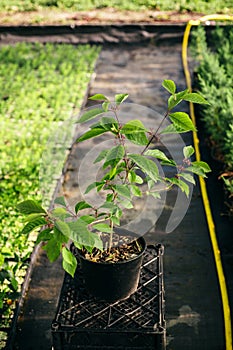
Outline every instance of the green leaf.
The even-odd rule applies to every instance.
[[[169,111],[170,111],[181,102],[184,98],[184,97],[188,92],[187,88],[186,90],[180,92],[170,96],[168,100],[168,107]]]
[[[175,85],[174,81],[170,80],[164,80],[162,84],[162,85],[167,91],[173,95],[174,93],[175,95],[176,89],[176,83]]]
[[[139,120],[131,120],[131,121],[127,123],[121,128],[120,132],[125,135],[127,139],[134,143],[138,145],[147,145],[148,141],[148,139],[145,133],[147,130],[144,126],[142,122]]]
[[[75,212],[77,215],[78,211],[85,209],[93,207],[85,201],[81,201],[77,203],[76,203],[75,208]]]
[[[96,189],[100,186],[104,186],[105,182],[94,182],[89,185],[88,186],[85,191],[85,194],[89,193],[92,189],[96,188]]]
[[[110,102],[105,101],[105,102],[102,103],[102,107],[105,112],[107,112],[109,108]]]
[[[121,129],[121,133],[124,134],[132,134],[140,132],[146,132],[148,131],[140,120],[134,119],[136,120],[132,120],[125,124]]]
[[[65,247],[63,247],[62,250],[62,254],[63,260],[62,265],[64,270],[73,277],[74,277],[75,272],[77,267],[77,260],[73,254]]]
[[[143,184],[144,181],[143,180],[139,175],[136,175],[135,183],[139,184]]]
[[[186,101],[199,104],[205,104],[210,105],[210,103],[202,96],[198,93],[187,93],[184,97],[183,99]]]
[[[151,192],[149,191],[145,194],[150,195],[156,199],[161,199],[161,196],[159,192]]]
[[[66,202],[64,197],[62,196],[58,197],[56,197],[54,201],[55,204],[58,204],[62,206],[66,207]]]
[[[91,215],[82,215],[84,216],[80,216],[79,220],[83,222],[85,224],[91,224],[92,222],[96,220],[96,218]]]
[[[135,172],[131,170],[128,174],[128,178],[130,183],[134,183],[136,180],[136,173]]]
[[[76,141],[77,142],[82,142],[89,139],[93,138],[102,134],[107,133],[105,132],[109,131],[101,127],[100,128],[98,127],[99,128],[94,128],[90,130],[89,130],[78,138]]]
[[[38,217],[33,220],[32,220],[26,224],[21,232],[23,234],[27,234],[33,231],[37,228],[42,227],[47,224],[47,221],[42,217]]]
[[[112,228],[108,226],[110,225],[104,223],[101,223],[93,225],[93,228],[101,232],[110,233],[112,233]]]
[[[48,228],[40,232],[39,233],[37,237],[36,244],[40,244],[38,243],[43,242],[49,241],[52,237],[51,228]]]
[[[128,156],[132,161],[136,163],[141,170],[147,174],[150,178],[156,182],[157,182],[159,173],[157,165],[151,160],[141,155],[135,154],[129,154]]]
[[[192,121],[187,113],[181,112],[170,113],[169,116],[170,120],[172,121],[175,127],[177,127],[183,131],[196,131],[196,129]]]
[[[130,187],[131,191],[134,196],[141,197],[142,196],[142,192],[141,191],[138,187],[139,186],[134,185],[130,185]]]
[[[124,156],[125,152],[123,145],[118,145],[110,149],[106,157],[106,160],[103,167],[105,168],[109,165],[112,165],[110,166],[115,167]]]
[[[151,156],[155,158],[159,159],[166,162],[166,164],[170,164],[175,166],[177,164],[174,161],[174,160],[169,159],[163,152],[157,149],[150,149],[145,152],[145,155]]]
[[[91,109],[84,113],[82,115],[77,122],[77,123],[81,123],[86,122],[95,118],[103,113],[105,111],[101,108],[95,108]]]
[[[123,200],[119,202],[121,203],[120,204],[126,209],[130,209],[134,208],[134,207],[131,201],[127,200]]]
[[[194,153],[195,152],[193,147],[191,146],[187,146],[183,148],[183,154],[186,159],[191,157]]]
[[[88,99],[90,100],[101,101],[109,101],[107,97],[105,95],[101,94],[96,94],[92,96],[91,95]]]
[[[116,133],[118,129],[118,124],[116,120],[112,117],[103,117],[102,119],[101,117],[100,124],[105,130],[110,131],[114,133]]]
[[[93,164],[94,162],[94,164],[99,162],[106,158],[107,155],[109,151],[108,149],[104,149],[106,150],[102,150],[94,161]]]
[[[59,220],[56,220],[54,226],[55,224],[55,226],[57,229],[58,230],[65,236],[69,238],[70,238],[70,228],[68,224],[63,221]]]
[[[146,146],[148,144],[148,140],[146,134],[143,132],[137,132],[139,133],[131,134],[127,134],[125,135],[128,140],[137,145],[144,146]]]
[[[180,177],[182,177],[187,181],[195,185],[196,183],[194,177],[190,174],[182,172],[177,175]]]
[[[25,200],[17,205],[18,210],[23,214],[27,214],[26,215],[34,213],[46,213],[46,212],[39,203],[38,203],[33,200]]]
[[[117,194],[126,198],[131,199],[131,193],[128,185],[124,184],[126,185],[116,184],[114,187],[116,192],[119,193]]]
[[[188,198],[189,192],[189,186],[187,185],[188,184],[178,178],[171,178],[166,180],[180,188],[182,192],[184,192]]]
[[[206,177],[205,173],[201,168],[193,166],[188,166],[190,167],[185,168],[185,171],[187,171],[195,174],[202,177]]]
[[[54,234],[47,244],[43,246],[43,248],[47,253],[48,259],[51,261],[49,262],[53,262],[59,257],[62,247],[62,245],[68,241],[67,237],[65,237],[55,226],[54,229]]]
[[[127,99],[129,95],[127,94],[116,94],[115,97],[115,101],[117,105],[121,104],[123,102]]]
[[[52,216],[58,219],[64,219],[71,216],[71,214],[69,214],[65,208],[58,207],[54,209],[53,209],[51,213],[52,213]]]
[[[206,173],[211,172],[211,169],[207,163],[203,161],[195,161],[191,163],[193,164],[192,165],[193,167],[197,167],[201,169]]]
[[[44,217],[46,215],[43,213],[32,213],[34,214],[30,214],[26,216],[24,220],[25,222],[29,222],[33,221],[38,218]]]
[[[110,212],[114,212],[117,208],[118,210],[118,206],[115,204],[111,202],[106,202],[99,207],[101,208],[105,208],[110,210]]]

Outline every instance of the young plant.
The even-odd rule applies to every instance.
[[[187,90],[176,92],[176,84],[171,80],[163,80],[163,86],[170,94],[166,111],[157,129],[153,133],[138,119],[130,120],[123,125],[119,119],[119,109],[128,96],[127,94],[117,94],[113,103],[105,96],[99,93],[89,98],[94,101],[102,101],[101,107],[97,107],[87,111],[79,118],[78,123],[93,122],[85,133],[76,140],[80,143],[107,133],[114,141],[112,147],[102,150],[94,160],[93,164],[102,162],[101,166],[103,173],[100,179],[88,185],[86,189],[86,193],[94,190],[102,194],[104,201],[98,206],[94,206],[84,200],[77,203],[73,211],[69,206],[64,197],[55,198],[54,204],[59,206],[47,211],[31,199],[18,204],[18,208],[22,213],[27,215],[26,224],[22,231],[25,235],[39,227],[40,231],[36,243],[44,242],[43,247],[46,251],[50,261],[56,260],[61,251],[63,258],[63,268],[74,277],[77,261],[68,248],[68,244],[71,240],[78,249],[85,249],[90,259],[94,249],[101,253],[103,246],[102,236],[107,234],[109,239],[107,245],[106,260],[112,260],[112,244],[114,228],[121,225],[121,221],[124,210],[134,208],[134,198],[149,195],[159,199],[160,195],[156,188],[157,183],[162,183],[165,190],[170,190],[173,186],[177,186],[189,197],[189,187],[188,183],[195,184],[193,173],[205,178],[210,169],[207,163],[200,161],[191,161],[190,157],[194,154],[194,147],[186,146],[182,151],[184,156],[182,163],[178,164],[155,146],[160,135],[168,133],[182,133],[196,130],[188,114],[181,112],[171,112],[175,107],[183,101],[190,101],[194,103],[207,104],[206,100],[200,95],[196,93],[191,93]],[[175,174],[171,177],[159,174],[159,169],[154,160],[165,166],[173,167]],[[138,153],[130,152],[127,147],[128,142],[142,147]],[[171,124],[164,127],[165,119],[170,119]],[[153,143],[153,148],[149,148]]]

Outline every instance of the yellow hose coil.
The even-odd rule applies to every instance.
[[[216,235],[215,226],[210,206],[205,182],[202,177],[199,177],[201,191],[207,222],[214,255],[220,289],[221,294],[223,311],[225,331],[225,338],[226,350],[232,350],[232,341],[231,318],[230,309],[227,290],[225,278],[221,260],[221,256]],[[192,89],[191,78],[188,65],[187,53],[188,43],[190,32],[192,26],[196,26],[204,22],[211,21],[229,21],[227,20],[233,21],[233,16],[220,15],[216,14],[214,15],[210,15],[204,16],[197,20],[191,20],[187,23],[183,38],[182,49],[182,59],[183,65],[186,81],[187,87],[191,93]],[[199,141],[198,137],[197,132],[193,133],[194,146],[196,153],[196,157],[199,162],[200,156]],[[194,108],[193,103],[190,103],[190,115],[194,124],[196,124],[195,117]]]

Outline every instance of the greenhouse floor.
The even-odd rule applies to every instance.
[[[193,192],[191,203],[181,223],[170,233],[166,233],[166,226],[174,204],[175,193],[168,194],[167,203],[163,211],[163,215],[154,226],[147,223],[148,231],[145,237],[149,243],[162,243],[165,249],[164,258],[165,310],[167,345],[167,350],[225,350],[225,340],[222,304],[215,264],[199,186],[196,186]],[[120,45],[104,46],[101,53],[96,66],[96,75],[90,86],[90,94],[101,93],[112,96],[116,93],[129,93],[130,102],[153,109],[160,113],[164,112],[166,108],[166,94],[161,87],[162,79],[173,79],[177,84],[179,90],[185,89],[185,81],[182,67],[181,54],[181,47],[182,33],[168,35],[167,32],[159,42],[153,41],[140,46],[136,45]],[[60,260],[55,264],[49,264],[42,250],[34,265],[28,292],[17,326],[14,349],[27,350],[46,350],[51,349],[51,326],[55,313],[60,290],[63,280],[63,274]],[[221,191],[212,173],[208,181],[214,192],[214,211],[216,226],[226,277],[230,276],[233,258],[232,251],[232,236],[229,223],[226,217],[222,216],[221,197]],[[76,145],[71,149],[62,190],[71,199],[78,188],[76,172],[80,159],[80,149]],[[227,278],[229,299],[233,301],[233,281]],[[145,124],[151,120],[146,110],[143,116]],[[153,220],[153,210],[148,209],[149,219]],[[185,142],[192,143],[192,135],[186,137]],[[203,157],[208,157],[206,150]],[[189,106],[183,106],[187,111]]]

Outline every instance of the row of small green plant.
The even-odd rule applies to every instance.
[[[198,88],[207,100],[211,101],[211,105],[204,106],[201,111],[202,119],[209,137],[213,156],[223,163],[223,172],[222,177],[229,194],[229,198],[233,197],[233,107],[233,82],[232,78],[233,74],[233,30],[232,26],[222,26],[217,28],[207,37],[204,27],[200,26],[193,32],[193,52],[198,63],[196,70],[197,76],[197,82]],[[230,213],[233,214],[233,208],[231,207]]]
[[[62,127],[63,123],[69,119],[73,113],[77,112],[84,97],[94,66],[98,53],[97,47],[85,46],[75,47],[71,45],[33,44],[26,44],[22,43],[14,46],[2,46],[0,50],[0,151],[1,155],[0,162],[0,282],[0,327],[7,326],[11,312],[10,308],[14,306],[14,301],[18,296],[28,260],[34,245],[33,239],[29,240],[20,233],[18,214],[16,210],[16,205],[19,201],[32,196],[41,202],[40,184],[39,177],[40,161],[48,141],[52,134],[56,134]],[[63,159],[58,160],[64,162],[64,152]]]
[[[55,8],[63,10],[83,11],[84,10],[100,9],[110,7],[116,8],[122,10],[132,10],[136,11],[148,9],[166,11],[189,11],[203,13],[216,13],[214,12],[229,13],[233,10],[232,0],[218,0],[220,1],[212,0],[208,1],[198,0],[181,0],[174,2],[167,0],[137,0],[133,1],[125,0],[79,0],[81,1],[72,0],[2,0],[0,6],[0,11],[34,11],[43,8]]]

